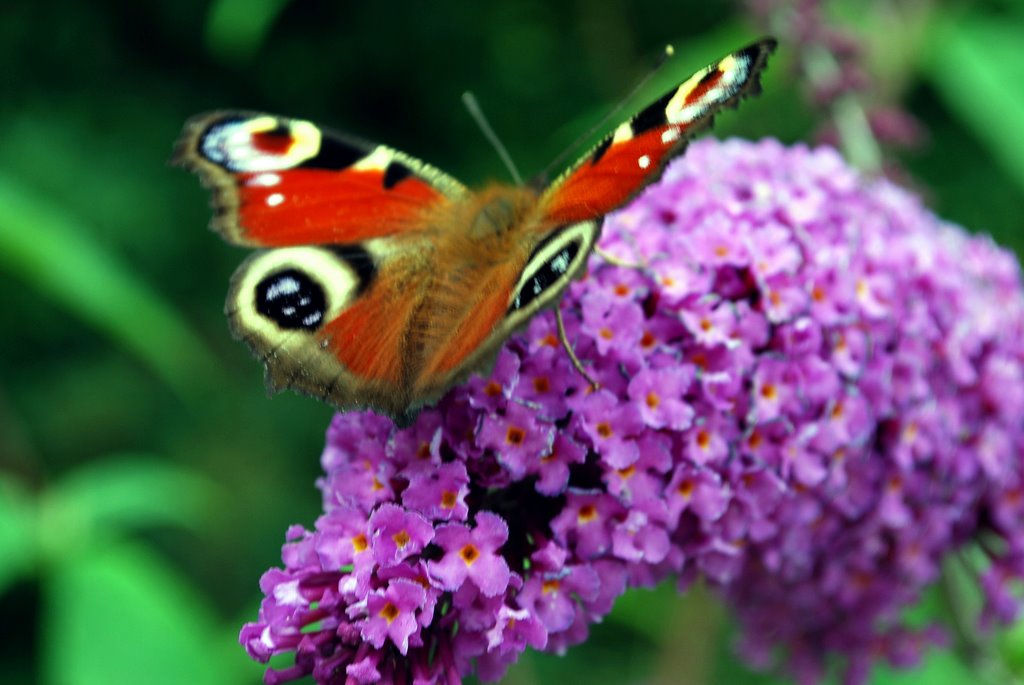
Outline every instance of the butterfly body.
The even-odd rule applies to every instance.
[[[624,124],[545,189],[496,184],[475,192],[436,169],[396,150],[330,133],[307,121],[250,112],[216,112],[191,119],[179,140],[175,160],[194,171],[214,190],[214,229],[235,244],[264,248],[244,262],[233,277],[226,306],[230,327],[265,363],[270,389],[295,388],[343,408],[372,407],[402,421],[492,359],[503,341],[544,307],[556,305],[562,291],[582,272],[599,236],[602,216],[625,202],[658,176],[667,160],[681,151],[693,132],[709,124],[713,114],[753,89],[774,42],[769,39],[752,45],[706,68]]]

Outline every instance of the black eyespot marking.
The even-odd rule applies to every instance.
[[[533,301],[553,285],[563,280],[568,272],[581,248],[581,241],[575,240],[567,243],[550,258],[534,271],[532,276],[526,281],[513,300],[509,308],[509,313],[525,308]],[[535,254],[545,246],[543,242],[534,252]]]
[[[673,90],[663,96],[658,100],[648,106],[643,110],[631,121],[631,126],[635,137],[647,131],[666,124],[666,108],[677,91]]]
[[[384,189],[390,189],[406,178],[412,175],[413,171],[407,166],[401,163],[392,161],[387,165],[383,178],[383,185]]]
[[[306,168],[332,170],[343,170],[353,165],[368,154],[367,150],[355,145],[350,144],[328,134],[321,137],[320,147],[316,155],[297,165],[301,168]]]
[[[719,66],[718,68],[712,69],[700,79],[697,88],[703,87],[719,80],[723,76],[723,72]]]
[[[605,154],[612,144],[612,136],[610,135],[598,144],[591,157],[591,164],[596,164]]]
[[[323,325],[326,312],[326,300],[323,288],[306,274],[295,269],[287,269],[266,276],[256,287],[256,309],[259,314],[271,320],[281,329],[315,331]]]
[[[260,132],[260,135],[267,138],[272,138],[291,139],[292,136],[290,127],[284,122],[279,120],[273,129]]]
[[[337,245],[325,246],[325,248],[344,260],[349,267],[355,272],[358,280],[357,294],[362,294],[368,289],[375,279],[377,274],[377,268],[373,257],[366,249],[356,243],[347,245]]]

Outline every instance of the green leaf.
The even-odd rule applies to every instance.
[[[1009,669],[1019,676],[1024,676],[1024,620],[1019,620],[1006,631],[999,641],[999,654]]]
[[[95,544],[97,539],[111,539],[127,531],[158,525],[169,525],[197,529],[209,516],[208,508],[215,501],[213,485],[190,471],[150,457],[126,455],[86,465],[50,489],[42,500],[41,507],[43,524],[40,532],[44,549],[51,562],[67,563],[76,552]]]
[[[123,544],[104,550],[94,548],[75,563],[56,567],[43,584],[45,606],[42,619],[41,670],[48,685],[139,685],[231,685],[247,679],[246,657],[238,645],[230,652],[225,648],[235,635],[219,629],[210,609],[164,562],[139,545]]]
[[[11,271],[83,320],[95,326],[136,355],[180,395],[189,400],[197,399],[202,389],[215,385],[219,373],[213,359],[201,342],[168,304],[126,264],[92,238],[93,232],[74,217],[64,212],[55,199],[39,196],[13,179],[0,174],[0,268]]]
[[[29,496],[14,479],[0,473],[0,595],[8,585],[31,568],[35,555],[35,546],[33,538],[33,504]]]
[[[1024,189],[1024,128],[1020,124],[1024,119],[1024,63],[1021,59],[1021,47],[1024,43],[1024,28],[1018,23],[970,15],[938,22],[929,34],[928,48],[923,64],[925,72],[951,111],[969,127],[1020,188]]]
[[[872,685],[919,685],[923,683],[930,685],[963,685],[967,683],[982,683],[987,682],[973,672],[951,652],[940,649],[933,649],[924,654],[923,663],[915,667],[897,670],[886,666],[876,667],[871,681]]]

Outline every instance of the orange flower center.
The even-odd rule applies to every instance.
[[[460,551],[460,556],[467,565],[471,565],[479,558],[480,554],[478,549],[471,543],[464,546]]]
[[[507,431],[506,442],[508,444],[517,446],[522,444],[525,438],[525,430],[515,426],[510,426]]]
[[[596,507],[590,504],[586,504],[580,508],[578,515],[578,522],[582,524],[584,523],[588,523],[594,520],[599,516]]]
[[[386,620],[388,624],[392,623],[400,614],[399,610],[393,603],[389,602],[380,610],[379,615]]]

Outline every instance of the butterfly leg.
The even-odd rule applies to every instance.
[[[556,322],[560,341],[568,355],[577,372],[590,384],[592,392],[598,390],[600,385],[584,368],[568,340],[560,305],[555,307]]]
[[[641,262],[629,262],[621,259],[603,250],[599,247],[595,246],[593,249],[594,253],[612,265],[621,267],[639,269],[644,269],[646,265]]]

